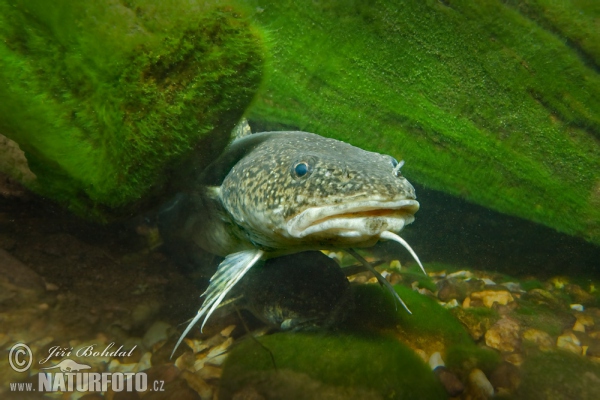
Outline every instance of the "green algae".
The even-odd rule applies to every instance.
[[[223,2],[132,1],[118,2],[108,0],[92,2],[65,0],[54,2],[52,8],[42,1],[21,1],[1,0],[0,6],[0,78],[4,83],[0,88],[0,132],[19,144],[26,155],[30,169],[38,178],[29,186],[39,193],[63,204],[82,215],[104,219],[123,212],[140,200],[148,200],[162,191],[168,182],[168,172],[195,149],[199,152],[198,158],[208,161],[226,145],[230,132],[252,99],[260,83],[264,60],[262,35],[235,9]]]
[[[316,382],[320,382],[317,393],[322,395],[332,388],[337,388],[346,396],[333,398],[362,398],[354,390],[359,390],[362,395],[369,394],[373,398],[408,399],[418,398],[427,399],[446,398],[445,393],[430,370],[411,349],[391,338],[349,335],[296,334],[286,333],[258,338],[260,345],[251,340],[247,340],[231,351],[224,365],[219,394],[220,398],[232,398],[235,393],[246,387],[252,387],[265,396],[270,388],[264,388],[265,382],[269,381],[269,376],[288,371],[294,371],[296,377],[307,376],[311,379],[311,385],[306,385],[302,388],[289,387],[285,392],[278,392],[278,396],[266,398],[309,398]]]
[[[438,342],[446,346],[455,345],[473,345],[473,341],[463,326],[450,311],[441,306],[434,300],[430,298],[401,285],[394,286],[395,290],[411,311],[411,315],[392,298],[391,294],[377,285],[362,285],[354,288],[354,299],[355,309],[348,324],[354,330],[367,329],[373,331],[385,330],[399,335],[404,339],[415,343]]]
[[[541,352],[527,358],[521,367],[521,382],[518,389],[516,398],[523,399],[573,399],[590,400],[600,398],[600,366],[578,355],[561,351],[554,352]]]
[[[598,8],[580,0],[572,5],[548,1],[504,2],[496,0],[478,1],[408,1],[400,6],[391,1],[361,2],[348,0],[311,2],[265,1],[249,2],[258,8],[254,19],[269,31],[272,54],[265,91],[250,110],[251,123],[261,129],[295,128],[324,134],[376,152],[385,151],[408,162],[403,170],[409,179],[494,209],[541,223],[600,244],[600,79],[596,62],[598,37],[594,22],[599,16]],[[542,24],[534,16],[543,16],[551,25]]]
[[[467,374],[475,368],[481,369],[484,373],[489,374],[502,362],[502,358],[498,352],[490,348],[481,347],[470,345],[456,345],[450,347],[446,352],[446,365],[449,369],[460,372],[465,375]]]

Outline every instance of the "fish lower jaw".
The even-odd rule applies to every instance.
[[[379,236],[383,231],[399,232],[408,224],[414,221],[414,213],[418,208],[418,202],[411,200],[404,200],[393,203],[381,203],[369,205],[361,204],[357,207],[332,207],[307,210],[287,223],[287,232],[291,237],[308,239],[313,238],[319,240],[333,239],[343,242],[357,242],[366,241]]]

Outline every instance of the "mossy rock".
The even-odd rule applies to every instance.
[[[445,345],[456,344],[472,344],[473,342],[466,330],[458,320],[451,312],[438,304],[435,300],[421,294],[401,285],[393,286],[396,291],[411,311],[411,315],[399,304],[395,301],[389,293],[378,285],[362,285],[354,288],[355,294],[355,311],[348,325],[358,329],[365,327],[375,330],[391,330],[411,341],[424,342],[431,340],[438,341]]]
[[[566,352],[559,351],[555,352],[543,352],[527,358],[521,368],[521,381],[516,398],[541,400],[550,399],[554,400],[571,399],[591,400],[600,398],[600,365],[588,360],[581,356]]]
[[[492,209],[531,220],[600,244],[600,100],[598,2],[558,2],[547,0],[506,1],[496,0],[473,2],[460,0],[395,2],[387,0],[371,2],[336,0],[305,3],[289,1],[250,1],[257,9],[254,19],[268,31],[272,52],[266,89],[250,111],[251,124],[266,130],[292,127],[339,139],[369,150],[388,153],[407,161],[403,171],[409,180],[462,197]]]
[[[224,2],[136,0],[117,2],[106,0],[87,2],[72,0],[56,0],[50,8],[45,1],[0,0],[0,81],[0,133],[16,142],[25,153],[29,167],[37,178],[32,182],[24,182],[33,190],[65,205],[80,214],[102,220],[127,213],[139,201],[161,196],[170,178],[168,173],[196,150],[200,168],[219,154],[229,140],[229,134],[252,99],[261,82],[264,56],[262,35],[239,10]]]
[[[230,399],[236,394],[257,392],[266,398],[305,399],[441,399],[446,398],[444,390],[436,380],[432,372],[413,351],[396,340],[380,336],[368,337],[316,334],[283,333],[259,338],[260,344],[248,339],[232,351],[225,362],[219,392],[219,398]]]

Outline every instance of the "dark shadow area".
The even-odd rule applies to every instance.
[[[539,277],[559,274],[583,278],[588,277],[600,278],[600,248],[579,238],[560,233],[550,228],[529,221],[499,213],[440,192],[415,185],[421,207],[416,216],[415,222],[407,228],[403,235],[415,250],[423,262],[441,262],[462,265],[466,267],[502,272],[514,275],[535,275]],[[391,243],[384,247],[394,246],[395,254],[397,244]],[[410,255],[401,258],[408,260]]]

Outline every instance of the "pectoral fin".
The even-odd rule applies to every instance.
[[[208,288],[202,296],[207,296],[197,314],[188,325],[183,333],[180,337],[170,357],[172,357],[176,350],[192,327],[204,316],[205,317],[201,327],[201,331],[210,316],[219,305],[227,294],[256,262],[263,256],[264,251],[257,249],[252,250],[246,250],[228,255],[225,259],[219,266],[217,271],[212,277]]]

